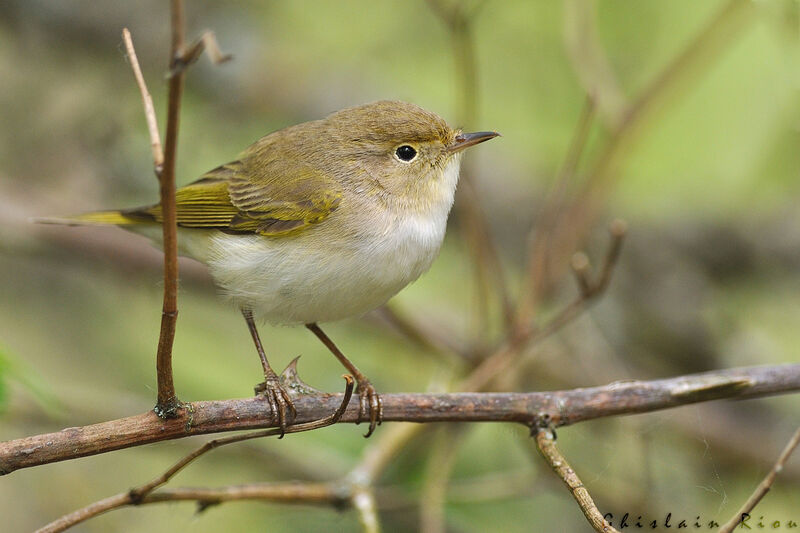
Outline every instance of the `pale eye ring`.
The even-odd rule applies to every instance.
[[[409,145],[405,144],[398,147],[395,151],[395,156],[400,160],[404,162],[411,162],[417,155],[417,150],[413,147]]]

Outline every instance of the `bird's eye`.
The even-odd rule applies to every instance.
[[[402,161],[409,162],[413,160],[416,156],[417,152],[412,146],[406,145],[402,145],[396,149],[395,155]]]

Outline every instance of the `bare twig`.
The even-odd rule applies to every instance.
[[[564,34],[565,46],[572,66],[585,92],[596,99],[600,114],[611,129],[617,129],[628,111],[627,101],[603,47],[597,30],[596,19],[596,0],[569,0],[564,2]]]
[[[215,63],[226,61],[230,57],[221,53],[213,33],[207,31],[189,49],[185,49],[185,20],[183,0],[171,0],[171,41],[167,119],[163,164],[161,168],[156,165],[156,172],[159,179],[162,216],[164,263],[164,294],[161,325],[157,353],[158,400],[154,410],[160,417],[171,418],[176,416],[181,404],[175,393],[172,368],[172,352],[178,311],[177,306],[178,274],[177,244],[176,182],[175,178],[180,111],[184,82],[185,68],[197,59],[206,49]]]
[[[376,309],[371,315],[381,320],[383,324],[392,327],[420,347],[431,351],[457,355],[461,359],[469,359],[472,355],[465,347],[458,344],[452,332],[442,331],[438,324],[435,329],[422,324],[419,317],[411,317],[398,310],[396,306],[390,303]]]
[[[555,427],[596,418],[653,411],[688,404],[726,398],[752,398],[800,390],[800,364],[782,365],[738,368],[649,381],[631,381],[598,387],[545,392],[501,393],[384,394],[384,421],[429,422],[515,422],[528,424],[535,417],[546,413]],[[269,404],[258,398],[189,403],[177,419],[163,420],[150,413],[0,443],[0,473],[7,474],[18,469],[193,435],[269,427],[277,424],[269,410]],[[327,416],[339,406],[342,400],[342,394],[301,395],[293,400],[297,410],[296,423],[311,422]],[[397,449],[409,439],[399,436],[394,444],[368,458],[352,475],[370,481]],[[358,419],[358,405],[349,405],[339,422],[355,423]]]
[[[354,494],[348,485],[340,482],[307,482],[291,481],[275,483],[255,483],[214,488],[181,487],[170,489],[162,489],[147,495],[135,504],[120,503],[126,500],[127,493],[122,493],[91,504],[96,508],[106,508],[94,515],[123,506],[189,501],[197,502],[203,508],[231,501],[269,501],[290,504],[317,505],[331,506],[340,510],[353,506]],[[451,485],[448,501],[467,503],[481,502],[525,494],[530,485],[529,476],[511,472],[510,474],[481,476],[461,481]],[[396,510],[413,506],[411,501],[398,496],[396,489],[389,487],[377,487],[376,492],[376,508]],[[36,533],[50,533],[64,530],[78,523],[66,524],[73,517],[67,515],[40,529]],[[363,514],[360,518],[363,524]]]
[[[54,533],[63,531],[90,518],[111,510],[126,506],[181,501],[197,501],[201,509],[227,501],[253,500],[262,501],[273,501],[285,503],[322,503],[339,507],[348,503],[347,496],[343,496],[338,486],[330,483],[304,482],[288,482],[286,483],[257,483],[217,488],[186,488],[166,489],[145,495],[140,501],[132,502],[130,498],[130,492],[124,492],[94,503],[90,506],[65,516],[37,530],[37,533]],[[83,513],[87,516],[78,516],[77,513]]]
[[[377,511],[377,507],[374,494],[372,490],[369,486],[356,485],[352,490],[352,494],[350,498],[351,505],[355,508],[359,515],[360,522],[365,533],[380,533],[381,529]]]
[[[118,508],[153,501],[168,501],[166,500],[150,500],[149,497],[154,490],[164,485],[181,470],[198,458],[208,452],[219,447],[248,440],[285,434],[280,428],[242,434],[210,441],[177,462],[163,473],[147,483],[127,491],[96,502],[61,517],[40,529],[39,532],[48,533],[62,531],[105,512]],[[285,433],[295,433],[316,429],[337,423],[345,411],[352,396],[354,381],[350,375],[344,375],[346,384],[342,402],[334,413],[319,420],[287,427]],[[319,494],[322,484],[312,484],[310,489],[296,494],[297,499],[309,498],[311,494]],[[287,499],[289,495],[284,491],[275,491]],[[207,498],[190,498],[209,503]],[[163,493],[157,496],[163,498]],[[272,499],[267,497],[262,499]]]
[[[182,459],[161,475],[149,483],[130,491],[134,498],[139,500],[156,488],[164,484],[187,465],[202,455],[213,449],[226,445],[253,439],[284,434],[280,429],[269,429],[261,431],[213,440],[207,443]],[[287,427],[284,433],[295,433],[313,430],[335,424],[340,420],[346,409],[352,396],[354,381],[351,375],[343,375],[346,382],[345,390],[340,405],[334,413],[321,419],[301,424],[295,424]]]
[[[161,324],[156,359],[158,390],[155,411],[160,417],[169,418],[177,416],[180,403],[175,392],[172,368],[172,352],[178,311],[177,306],[178,275],[177,244],[176,182],[175,174],[180,107],[184,80],[183,71],[171,73],[169,78],[167,119],[163,167],[157,173],[160,185],[160,197],[163,215],[162,226],[164,261],[164,292]],[[173,70],[184,48],[184,13],[182,0],[171,0],[171,29],[172,33],[170,59],[170,70]]]
[[[207,51],[212,63],[219,64],[228,61],[233,57],[229,54],[224,54],[221,50],[217,42],[215,35],[212,31],[206,31],[182,53],[170,70],[170,76],[174,75],[183,70],[199,59],[203,52]]]
[[[719,533],[732,533],[736,527],[742,523],[742,522],[769,491],[778,475],[782,471],[784,466],[791,455],[800,443],[800,428],[798,428],[793,435],[781,453],[774,466],[739,510],[734,517],[720,528]]]
[[[526,283],[519,301],[516,319],[517,324],[525,324],[531,320],[548,278],[547,271],[553,235],[557,232],[556,226],[565,203],[567,188],[575,173],[585,149],[596,111],[596,106],[593,98],[589,95],[581,113],[561,169],[540,215],[530,230],[528,238],[527,272]]]
[[[595,531],[603,533],[611,533],[618,532],[604,518],[597,508],[587,490],[575,472],[558,449],[555,443],[554,433],[547,428],[533,428],[534,436],[539,451],[554,471],[562,480],[570,490],[571,494],[578,504],[581,510]]]
[[[152,98],[147,88],[138,60],[133,44],[131,35],[128,28],[123,28],[122,34],[126,49],[133,73],[141,94],[143,102],[144,111],[151,143],[152,154],[156,175],[160,175],[161,170],[164,162],[164,158],[156,116]]]
[[[469,166],[465,164],[462,169],[459,189],[455,206],[459,216],[460,229],[473,256],[478,297],[479,328],[474,328],[485,334],[488,324],[488,299],[492,283],[507,327],[513,323],[514,310],[509,296],[501,262],[490,233],[487,219],[479,201]],[[469,8],[461,1],[449,3],[442,0],[428,0],[429,7],[445,26],[451,39],[455,67],[459,117],[468,125],[472,125],[477,118],[478,86],[478,74],[472,25],[478,10],[484,3],[476,3]]]
[[[746,28],[752,25],[755,3],[739,0],[729,0],[687,44],[681,52],[661,70],[629,106],[619,126],[612,134],[606,145],[587,171],[587,179],[577,198],[567,211],[565,218],[570,221],[570,226],[561,226],[554,240],[560,243],[562,250],[574,250],[590,228],[615,181],[620,176],[619,167],[622,158],[640,135],[649,118],[665,108],[665,100],[674,97],[683,86],[695,75],[702,75],[711,61],[729,49],[729,45]],[[556,265],[565,263],[564,257],[551,259]]]
[[[600,273],[596,280],[590,280],[587,272],[576,272],[579,282],[580,293],[575,299],[540,327],[517,325],[515,333],[498,350],[481,362],[461,384],[460,390],[481,390],[487,386],[495,376],[508,369],[520,356],[523,348],[554,333],[579,316],[588,305],[597,299],[607,288],[620,253],[626,230],[625,222],[614,220],[609,227],[611,239]],[[587,259],[585,269],[589,267]]]
[[[419,532],[424,533],[446,533],[446,525],[445,506],[449,483],[464,436],[463,426],[442,427],[428,457],[428,465],[426,470],[425,479],[420,500],[420,525]]]
[[[160,198],[163,212],[164,292],[161,326],[157,350],[157,369],[158,395],[155,411],[162,417],[175,417],[180,404],[175,393],[171,359],[177,315],[177,283],[178,273],[177,250],[177,225],[175,201],[175,166],[179,112],[183,81],[182,74],[171,75],[169,87],[166,147],[162,150],[156,117],[151,97],[144,81],[129,31],[125,28],[123,32],[123,38],[133,71],[142,96],[145,115],[151,140],[151,146],[155,173],[160,183]],[[172,64],[183,46],[183,9],[181,0],[172,0]]]

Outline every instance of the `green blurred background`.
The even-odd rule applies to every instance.
[[[555,258],[584,248],[597,264],[608,240],[603,228],[613,216],[628,220],[630,234],[608,293],[587,315],[527,352],[525,362],[494,384],[493,389],[536,390],[598,385],[621,379],[644,379],[733,366],[797,361],[800,342],[800,1],[503,1],[469,2],[463,7],[476,60],[477,87],[465,87],[448,27],[426,1],[346,1],[186,3],[190,37],[210,27],[234,61],[214,67],[203,57],[188,73],[177,161],[179,185],[236,156],[248,143],[273,130],[377,98],[410,100],[469,130],[497,129],[503,137],[467,155],[475,191],[492,232],[514,298],[521,292],[527,237],[561,171],[589,92],[597,103],[586,149],[566,196],[593,204],[581,225],[565,220],[565,238],[551,248]],[[155,398],[154,358],[161,307],[161,255],[143,239],[114,228],[55,228],[30,225],[28,217],[152,203],[157,193],[140,98],[124,55],[120,31],[129,26],[159,114],[163,118],[169,27],[167,2],[4,0],[0,5],[0,436],[5,440],[150,410]],[[559,443],[604,513],[727,521],[761,479],[800,420],[800,400],[791,397],[702,405],[632,417],[597,421],[559,430]],[[533,451],[524,427],[484,423],[453,430],[431,426],[400,452],[380,478],[378,496],[385,531],[414,531],[444,449],[454,454],[445,507],[447,531],[582,531],[588,528],[574,501]],[[147,481],[208,438],[192,438],[20,471],[0,479],[0,511],[4,531],[27,531],[90,502]],[[179,322],[174,353],[175,381],[183,401],[248,396],[259,377],[259,362],[240,314],[219,299],[202,265],[182,260]],[[368,442],[360,437],[364,427],[341,426],[218,450],[178,475],[173,486],[211,486],[273,480],[332,480],[348,472],[391,425],[387,424]],[[191,503],[118,510],[77,527],[76,531],[349,531],[359,528],[354,511],[278,504],[230,503],[196,514]],[[471,256],[455,215],[441,255],[429,273],[392,300],[396,310],[459,344],[480,337],[488,344],[497,341],[498,309],[491,305],[486,335],[475,332],[480,315]],[[422,348],[372,315],[331,325],[327,331],[382,392],[443,390],[465,371],[452,353]],[[300,372],[305,381],[325,391],[341,389],[339,365],[304,328],[261,328],[276,368],[302,353]],[[795,459],[754,514],[769,520],[800,520],[800,467]],[[545,318],[576,293],[568,271],[556,260],[537,310]],[[471,110],[464,94],[476,96]]]

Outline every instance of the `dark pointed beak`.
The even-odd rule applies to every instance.
[[[454,153],[460,151],[466,148],[486,141],[499,136],[499,133],[492,131],[488,131],[486,132],[461,133],[456,136],[452,145],[448,147],[447,152]]]

